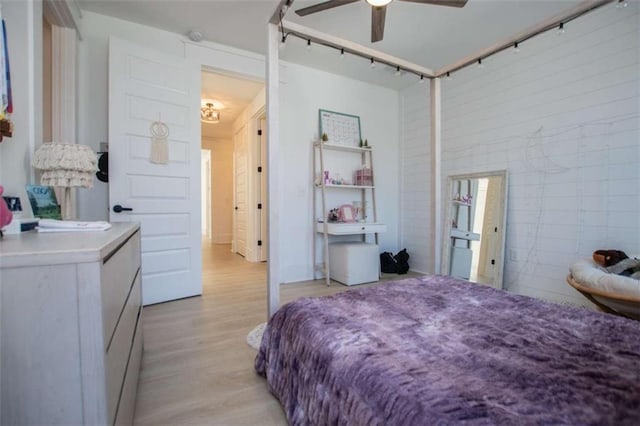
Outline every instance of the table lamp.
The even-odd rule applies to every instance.
[[[36,151],[32,162],[33,167],[42,171],[41,184],[60,188],[64,188],[61,211],[63,219],[70,219],[72,207],[71,202],[71,187],[93,188],[93,175],[97,170],[97,157],[91,148],[85,145],[50,142],[42,144]]]

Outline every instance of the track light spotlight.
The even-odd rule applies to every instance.
[[[565,24],[561,22],[559,25],[557,33],[559,35],[563,35],[565,32],[564,25]]]

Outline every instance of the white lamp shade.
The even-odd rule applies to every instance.
[[[33,167],[42,171],[41,184],[59,187],[80,187],[91,188],[93,185],[93,173],[98,170],[97,165],[97,157],[91,148],[86,145],[53,143],[45,143],[35,151],[32,163]]]

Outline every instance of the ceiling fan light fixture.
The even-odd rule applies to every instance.
[[[392,2],[394,0],[364,0],[370,5],[376,7],[380,7],[385,6]]]

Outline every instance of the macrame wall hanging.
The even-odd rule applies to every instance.
[[[157,164],[169,164],[168,145],[169,127],[161,121],[155,121],[150,125],[151,137],[151,149],[150,162]]]

